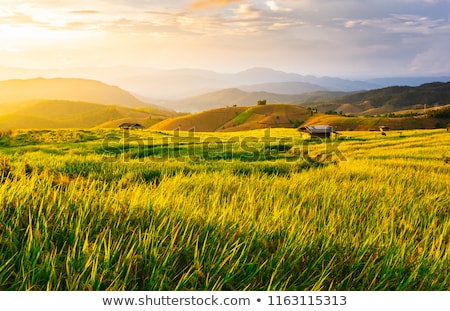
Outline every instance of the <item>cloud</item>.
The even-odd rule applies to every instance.
[[[192,9],[216,9],[235,2],[240,2],[243,0],[196,0],[198,1],[193,1],[190,5],[191,10]]]
[[[7,24],[35,24],[37,23],[33,18],[26,14],[22,13],[15,12],[10,14],[9,14],[2,17],[0,15],[0,23]]]
[[[450,72],[450,64],[448,61],[448,57],[447,55],[450,48],[450,42],[443,37],[442,36],[441,40],[436,40],[428,47],[422,52],[417,54],[411,62],[409,66],[410,73],[416,73],[414,74],[426,72],[434,74],[440,74],[445,75]]]
[[[269,9],[276,12],[276,11],[280,11],[289,12],[293,10],[290,8],[282,8],[274,1],[266,1],[266,5],[270,8]]]
[[[273,11],[278,11],[279,9],[279,7],[275,1],[267,1],[266,3],[269,8]]]
[[[146,14],[154,15],[169,16],[183,16],[186,14],[183,12],[173,12],[155,11],[145,11]]]
[[[447,21],[443,19],[431,19],[427,17],[409,14],[392,14],[388,17],[369,19],[354,19],[336,18],[333,20],[346,28],[376,28],[381,29],[386,33],[392,33],[415,34],[426,35],[438,32],[448,32],[450,28]]]
[[[249,4],[241,4],[237,9],[233,10],[236,15],[241,18],[246,19],[256,19],[260,17],[262,12]]]
[[[75,11],[70,11],[70,13],[75,14],[98,14],[101,12],[94,10],[73,10]]]

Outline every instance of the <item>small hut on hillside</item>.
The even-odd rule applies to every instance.
[[[123,123],[119,125],[119,128],[124,129],[122,130],[144,129],[146,128],[142,125],[138,123]]]
[[[327,125],[317,125],[315,126],[303,126],[298,128],[298,131],[303,133],[307,133],[309,134],[311,138],[327,138],[331,137],[331,133],[338,133],[334,130],[333,126]]]

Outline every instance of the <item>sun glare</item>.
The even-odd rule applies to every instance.
[[[36,25],[18,26],[0,25],[0,40],[4,42],[8,42],[10,46],[22,47],[47,46],[55,44],[62,44],[92,37],[98,37],[101,32],[99,31],[87,31],[71,29],[65,29],[60,27],[64,23],[57,21],[51,24],[55,29],[42,27]]]

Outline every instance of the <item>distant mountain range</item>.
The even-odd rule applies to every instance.
[[[279,82],[277,83],[268,83],[248,85],[239,86],[238,89],[248,92],[260,92],[264,91],[264,92],[280,94],[289,95],[296,95],[310,92],[327,91],[329,90],[318,85],[305,82]]]
[[[279,93],[284,94],[300,94],[306,92],[322,90],[325,91],[350,91],[374,89],[380,86],[369,82],[348,80],[339,78],[306,76],[294,73],[288,73],[267,68],[253,68],[241,72],[228,74],[202,70],[190,69],[167,70],[165,71],[153,72],[143,75],[116,80],[115,83],[138,94],[141,94],[151,98],[179,99],[228,88],[236,88],[255,92],[262,91]]]
[[[139,100],[128,92],[125,91],[116,86],[108,85],[98,81],[84,79],[64,78],[54,78],[50,79],[38,78],[33,79],[19,80],[20,79],[12,80],[0,81],[0,104],[38,99],[60,99],[81,101],[85,101],[110,105],[114,104],[129,107],[137,107],[150,105]]]
[[[117,86],[134,94],[140,98],[150,98],[151,102],[164,105],[167,101],[178,100],[224,89],[235,88],[250,92],[265,92],[291,95],[314,91],[329,91],[350,92],[376,89],[394,85],[405,86],[417,86],[425,83],[436,82],[450,82],[450,76],[430,77],[383,77],[371,79],[346,79],[335,77],[319,77],[285,72],[268,68],[253,68],[235,73],[220,73],[208,70],[190,69],[158,70],[160,69],[136,67],[86,68],[79,68],[55,70],[43,70],[0,67],[0,80],[16,78],[26,79],[38,77],[52,78],[57,77],[75,77],[98,80],[113,85]]]

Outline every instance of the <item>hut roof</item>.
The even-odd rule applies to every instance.
[[[142,125],[138,123],[123,123],[119,125],[119,128],[126,129],[142,129],[146,128]]]
[[[332,126],[326,125],[319,125],[315,126],[304,126],[299,128],[298,130],[301,132],[306,132],[312,134],[325,134],[334,132],[334,130]]]

